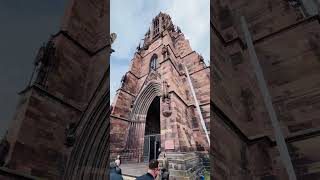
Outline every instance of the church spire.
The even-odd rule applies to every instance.
[[[144,47],[149,45],[152,42],[162,36],[162,33],[167,30],[170,31],[175,32],[176,30],[172,22],[171,18],[168,14],[161,12],[155,17],[154,17],[151,23],[150,27],[147,31],[144,38]]]

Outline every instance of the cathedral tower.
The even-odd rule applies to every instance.
[[[161,152],[167,152],[169,156],[176,159],[190,157],[197,157],[193,152],[208,152],[209,144],[210,100],[210,69],[204,62],[203,57],[191,49],[189,42],[184,36],[180,28],[173,25],[170,16],[164,13],[161,13],[152,20],[151,26],[145,35],[143,44],[138,46],[130,65],[128,72],[123,76],[121,86],[118,90],[112,105],[111,118],[111,157],[121,154],[125,161],[136,162],[145,162],[158,157],[158,152],[160,147]],[[181,166],[177,164],[181,168],[177,171],[170,174],[173,176],[181,176],[180,172],[187,170],[185,166]],[[194,165],[200,161],[194,161]]]

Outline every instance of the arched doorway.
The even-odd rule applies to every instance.
[[[130,162],[138,162],[147,161],[151,158],[155,159],[158,151],[154,151],[157,147],[160,148],[160,98],[162,90],[161,82],[156,73],[151,72],[147,78],[151,78],[141,91],[137,97],[133,106],[130,117],[129,133],[126,142],[126,146],[123,151],[122,156],[126,158]],[[154,157],[150,157],[150,149],[144,147],[149,147],[150,143],[154,149],[151,153]],[[149,140],[146,140],[145,141],[146,136],[149,136]],[[156,143],[155,148],[151,143]],[[156,125],[153,124],[156,122]],[[149,141],[152,139],[152,142]]]
[[[160,97],[156,96],[158,97],[155,97],[150,106],[147,113],[146,120],[145,130],[144,139],[144,155],[143,153],[144,158],[144,162],[147,162],[153,159],[157,159],[159,154],[159,149],[161,145],[160,140]]]

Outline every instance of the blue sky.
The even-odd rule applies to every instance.
[[[111,0],[110,13],[110,31],[117,33],[117,38],[112,47],[115,51],[111,56],[111,77],[110,84],[111,102],[113,101],[116,91],[120,86],[121,77],[128,71],[128,67],[138,44],[144,36],[150,25],[153,17],[154,17],[161,11],[170,15],[175,25],[179,26],[187,39],[189,39],[192,49],[196,51],[202,55],[207,63],[208,65],[210,54],[210,7],[210,0],[138,0]]]

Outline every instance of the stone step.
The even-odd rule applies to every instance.
[[[126,180],[135,180],[136,178],[136,177],[125,175],[123,175],[123,179]]]

